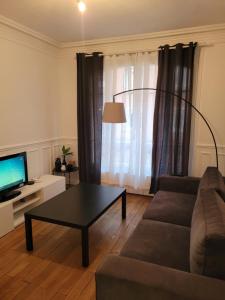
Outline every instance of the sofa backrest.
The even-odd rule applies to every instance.
[[[198,194],[193,213],[191,229],[190,252],[190,270],[191,272],[207,276],[225,279],[225,203],[221,197],[215,189],[201,189]]]
[[[216,167],[207,167],[207,168],[200,181],[199,187],[198,190],[199,191],[202,189],[206,189],[211,188],[216,190],[220,195],[223,199],[225,202],[225,184],[222,175]]]

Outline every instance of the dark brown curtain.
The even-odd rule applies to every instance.
[[[100,184],[101,178],[101,155],[102,133],[102,116],[103,94],[103,57],[98,53],[93,53],[93,55],[87,55],[83,53],[78,53],[76,59],[77,57],[77,109],[78,131],[78,153],[79,173],[80,181],[84,182]]]
[[[152,170],[152,177],[150,193],[156,192],[158,177],[162,175],[169,175],[184,176],[188,174],[189,151],[191,120],[191,107],[187,104],[176,97],[159,91],[164,90],[178,95],[188,101],[192,101],[193,72],[194,62],[194,55],[196,43],[191,43],[188,45],[178,44],[172,48],[168,45],[160,47],[158,62],[158,73],[156,98],[154,115],[153,134]]]

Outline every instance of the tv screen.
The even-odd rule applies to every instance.
[[[28,182],[27,173],[27,162],[26,153],[24,152],[22,153],[16,154],[8,156],[2,157],[0,157],[0,193],[3,193],[4,191],[8,191],[21,186]]]

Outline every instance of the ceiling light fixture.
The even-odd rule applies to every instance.
[[[78,0],[77,2],[79,11],[82,13],[86,11],[86,5],[84,1],[82,0]]]

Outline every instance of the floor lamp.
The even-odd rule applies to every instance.
[[[126,122],[126,118],[124,104],[115,101],[115,98],[120,95],[127,93],[130,93],[136,91],[142,91],[147,90],[152,91],[156,91],[160,93],[164,93],[177,98],[180,101],[185,103],[191,107],[194,111],[198,113],[208,128],[212,137],[214,145],[216,158],[216,164],[217,170],[219,166],[218,161],[218,151],[216,142],[215,137],[211,128],[208,122],[204,116],[192,103],[178,95],[174,93],[168,91],[155,88],[137,88],[135,89],[131,89],[120,92],[113,95],[113,101],[111,102],[105,102],[103,114],[103,122],[106,123],[124,123]]]

